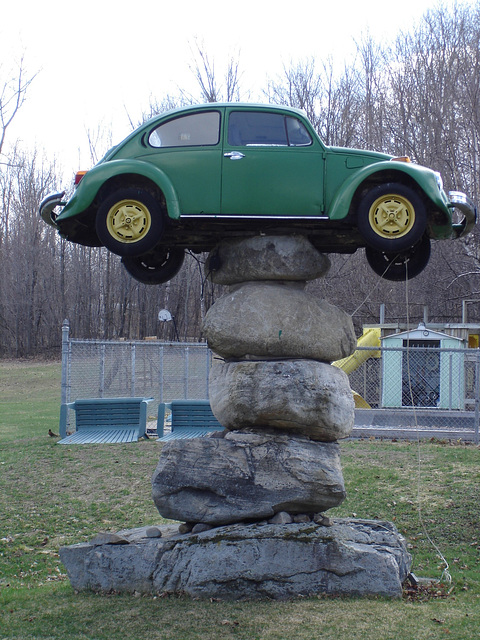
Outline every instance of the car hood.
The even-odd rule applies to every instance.
[[[329,152],[334,153],[339,155],[350,156],[354,156],[367,158],[371,160],[372,162],[382,160],[391,160],[393,156],[389,155],[389,154],[371,151],[352,148],[340,147],[329,146],[327,148]]]

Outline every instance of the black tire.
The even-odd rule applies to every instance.
[[[121,256],[138,256],[146,253],[154,248],[161,238],[164,224],[162,209],[159,203],[149,192],[136,188],[125,188],[117,191],[105,199],[100,205],[96,219],[96,232],[103,245],[112,252]]]
[[[366,247],[366,257],[369,264],[373,271],[378,275],[389,281],[402,281],[409,280],[417,276],[424,270],[428,263],[430,258],[430,239],[425,235],[418,244],[407,251],[394,254],[389,254],[375,250],[370,247]]]
[[[390,253],[407,250],[419,242],[425,232],[427,221],[426,207],[420,196],[412,189],[399,183],[386,183],[373,188],[364,196],[359,205],[357,213],[357,226],[367,245],[378,251]]]
[[[183,264],[185,254],[184,249],[159,247],[155,250],[142,256],[126,257],[122,257],[122,263],[128,273],[139,282],[149,285],[156,285],[164,283],[173,278],[179,271]]]

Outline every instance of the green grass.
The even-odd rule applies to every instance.
[[[453,582],[405,595],[404,599],[311,597],[284,602],[225,602],[192,600],[188,597],[78,594],[73,591],[57,554],[60,546],[88,540],[99,531],[162,523],[150,497],[150,478],[159,457],[160,446],[152,441],[118,445],[57,446],[48,435],[49,428],[58,433],[60,368],[59,364],[0,363],[0,639],[13,639],[166,640],[230,640],[301,640],[334,639],[415,640],[448,637],[469,640],[480,636],[480,529],[479,488],[480,482],[479,447],[458,443],[424,442],[420,444],[373,440],[342,442],[342,461],[348,496],[342,506],[328,513],[333,516],[353,516],[393,520],[407,539],[414,561],[415,574],[439,580],[445,567],[436,546],[448,563]]]

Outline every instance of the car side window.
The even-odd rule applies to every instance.
[[[150,145],[156,148],[173,147],[198,146],[209,146],[218,144],[220,131],[220,113],[216,111],[193,114],[179,117],[161,124],[150,133],[148,141]]]
[[[296,118],[292,117],[287,117],[286,119],[287,133],[290,146],[308,146],[312,144],[312,139],[309,133],[301,121]]]
[[[242,111],[235,111],[230,114],[228,129],[228,145],[233,146],[306,146],[313,143],[310,135],[300,120],[293,117],[287,117],[281,114],[275,114],[262,112]]]

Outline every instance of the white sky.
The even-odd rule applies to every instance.
[[[219,76],[227,58],[240,50],[240,63],[243,74],[241,84],[244,90],[253,89],[252,100],[258,98],[254,89],[281,72],[283,66],[314,55],[319,61],[330,56],[339,63],[353,53],[354,41],[369,33],[378,43],[393,40],[400,29],[409,30],[426,11],[439,5],[437,0],[403,0],[394,4],[381,0],[346,0],[342,1],[306,0],[296,3],[283,0],[196,0],[82,0],[75,2],[68,0],[15,0],[2,8],[0,27],[0,87],[15,62],[24,53],[28,74],[39,72],[27,94],[27,100],[7,135],[10,144],[19,138],[26,149],[45,150],[49,159],[57,159],[69,178],[77,169],[90,167],[86,130],[95,131],[100,127],[112,132],[114,144],[124,138],[131,130],[127,112],[135,123],[148,108],[151,94],[160,101],[166,94],[178,94],[178,87],[196,89],[189,67],[192,61],[191,49],[196,37],[216,66]]]

